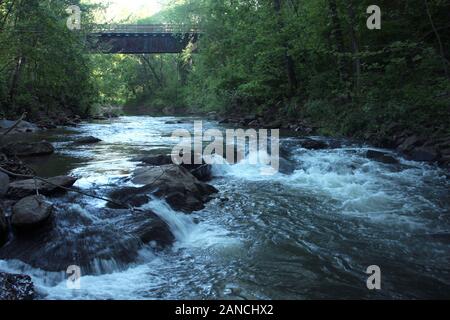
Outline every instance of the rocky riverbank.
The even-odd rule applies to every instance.
[[[166,222],[150,210],[140,208],[153,197],[164,199],[175,210],[181,211],[187,214],[204,208],[205,203],[211,200],[218,191],[206,182],[211,179],[211,167],[205,164],[180,166],[173,164],[169,155],[163,154],[153,158],[147,157],[140,159],[141,165],[130,177],[132,182],[143,187],[124,188],[111,190],[107,208],[99,209],[107,217],[117,216],[116,229],[96,230],[94,226],[89,230],[73,238],[61,232],[61,228],[68,223],[61,218],[71,214],[70,203],[61,202],[58,198],[68,192],[83,192],[74,186],[78,177],[66,176],[59,176],[42,179],[35,176],[33,170],[26,166],[22,160],[31,157],[49,156],[55,152],[55,146],[45,141],[36,142],[16,141],[5,138],[0,145],[0,259],[16,259],[46,271],[64,272],[69,265],[77,265],[83,268],[83,275],[95,271],[95,261],[110,260],[127,264],[133,261],[142,245],[150,243],[157,250],[171,245],[175,239]],[[0,286],[6,288],[0,299],[30,299],[35,296],[31,277],[20,275],[5,274],[0,274]],[[73,147],[101,143],[100,139],[90,136],[73,140]],[[23,123],[16,128],[40,128],[28,123]],[[64,243],[64,248],[53,244]],[[117,238],[118,233],[125,236]],[[19,132],[36,132],[24,130]],[[90,193],[82,193],[88,197]],[[10,125],[15,125],[11,120]]]
[[[391,149],[395,150],[409,160],[432,163],[435,163],[443,167],[450,169],[450,134],[444,134],[437,132],[433,135],[419,134],[413,132],[400,126],[393,125],[388,128],[387,132],[380,134],[366,134],[362,140],[377,147]],[[269,115],[263,116],[250,115],[228,116],[219,115],[215,113],[209,113],[208,116],[222,124],[238,127],[276,129],[291,131],[303,136],[319,135],[320,128],[305,120],[299,119],[293,120],[289,118],[273,120],[273,116]]]

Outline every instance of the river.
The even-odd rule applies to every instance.
[[[285,134],[281,139],[282,155],[296,167],[293,173],[261,176],[258,168],[245,163],[214,167],[214,178],[211,182],[220,192],[217,198],[208,203],[204,210],[188,215],[174,211],[163,201],[155,200],[146,205],[167,222],[176,238],[174,245],[161,251],[154,250],[151,245],[141,247],[131,261],[98,261],[94,272],[82,276],[80,290],[67,289],[65,272],[47,272],[14,259],[0,260],[0,271],[31,274],[41,299],[319,299],[342,298],[353,299],[450,298],[450,181],[443,170],[435,166],[406,160],[394,154],[401,164],[385,164],[366,159],[367,146],[343,140],[336,148],[324,150],[308,150],[301,148],[297,137]],[[180,128],[192,130],[193,118],[183,118],[182,124],[165,124],[182,118],[173,117],[126,116],[110,121],[83,124],[75,128],[60,129],[39,134],[34,139],[46,138],[56,146],[57,153],[51,157],[38,159],[30,163],[41,176],[70,174],[80,178],[75,185],[85,191],[103,195],[117,187],[132,184],[126,179],[139,163],[131,161],[138,155],[157,154],[170,150],[177,141],[170,137],[173,131]],[[98,242],[122,240],[116,217],[106,216],[102,210],[106,203],[76,194],[69,194],[53,200],[64,208],[55,226],[63,236],[58,237],[50,244],[69,251],[66,242],[90,230],[91,238]],[[366,268],[372,265],[380,266],[382,290],[368,291]],[[104,140],[96,145],[74,146],[71,142],[76,138],[91,135]],[[219,127],[216,122],[204,121],[205,129]],[[36,254],[42,254],[41,259],[57,259],[37,250]]]

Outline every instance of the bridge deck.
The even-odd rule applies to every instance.
[[[152,53],[180,53],[187,46],[189,42],[196,43],[201,32],[198,28],[194,26],[167,24],[138,25],[97,25],[92,28],[90,37],[92,49],[99,52],[108,53],[124,53],[129,54]]]

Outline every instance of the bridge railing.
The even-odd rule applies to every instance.
[[[122,33],[184,33],[201,33],[198,27],[190,25],[172,24],[155,24],[149,25],[127,24],[104,24],[102,25],[97,25],[93,26],[92,31],[94,33],[115,33],[113,34]]]

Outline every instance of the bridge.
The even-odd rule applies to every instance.
[[[184,25],[164,24],[140,25],[94,25],[88,39],[91,48],[95,51],[103,53],[144,54],[181,53],[189,43],[196,43],[201,33],[197,27]]]

